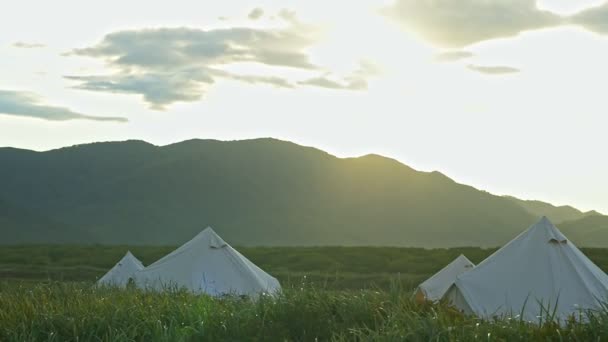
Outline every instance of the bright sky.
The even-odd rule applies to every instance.
[[[22,0],[3,5],[0,23],[0,145],[40,150],[96,141],[139,139],[161,145],[193,138],[236,139],[274,137],[314,146],[340,156],[356,156],[372,152],[392,157],[419,170],[438,170],[459,182],[495,193],[572,205],[584,210],[596,209],[608,213],[608,161],[605,155],[608,144],[604,80],[608,79],[608,3],[596,0],[505,0],[221,1],[210,4],[193,0],[176,0],[169,2],[133,1]]]

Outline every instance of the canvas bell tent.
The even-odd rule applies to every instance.
[[[443,297],[450,287],[455,281],[458,275],[470,270],[474,267],[474,264],[462,254],[453,261],[417,287],[415,294],[416,301],[419,303],[426,301],[430,301],[434,302],[438,301]]]
[[[143,288],[158,290],[177,288],[184,288],[195,293],[204,293],[215,296],[226,294],[245,295],[255,296],[261,293],[275,294],[281,289],[278,281],[250,261],[228,244],[210,228],[206,228],[191,240],[135,275],[136,286]]]
[[[144,269],[143,264],[134,256],[133,256],[129,250],[124,257],[111,269],[101,278],[97,282],[98,285],[103,285],[112,286],[125,287],[133,277],[136,272]]]
[[[466,313],[474,314],[483,318],[502,317],[517,317],[521,314],[524,320],[534,322],[545,321],[551,318],[561,322],[571,317],[579,317],[583,310],[599,309],[608,295],[608,276],[593,263],[544,216],[540,221],[533,225],[470,271],[460,275],[446,294],[445,299]]]

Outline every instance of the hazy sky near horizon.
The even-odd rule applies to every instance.
[[[42,150],[95,141],[138,139],[161,145],[193,138],[238,139],[273,137],[320,148],[341,157],[375,153],[391,157],[420,170],[437,170],[462,183],[499,194],[507,194],[608,213],[608,160],[605,156],[608,144],[605,81],[608,77],[608,2],[597,0],[493,0],[223,1],[212,4],[191,0],[176,0],[169,2],[133,1],[19,0],[3,6],[0,22],[0,146]]]

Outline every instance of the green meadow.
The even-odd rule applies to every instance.
[[[388,289],[391,283],[397,282],[405,288],[411,288],[440,269],[462,253],[476,263],[482,260],[495,250],[476,248],[442,249],[360,247],[237,247],[237,249],[253,262],[280,280],[284,287],[305,282],[320,288],[336,290]],[[42,245],[40,246],[5,246],[0,248],[0,279],[35,282],[59,281],[66,282],[93,282],[100,277],[118,261],[129,250],[147,266],[173,250],[175,246],[158,247],[144,246],[78,246]],[[608,253],[606,253],[606,265],[608,268]]]
[[[546,340],[598,341],[608,339],[608,312],[595,313],[584,323],[572,323],[560,326],[542,321],[533,323],[514,320],[483,321],[472,317],[464,317],[452,309],[439,305],[416,306],[411,298],[413,287],[463,252],[476,264],[495,250],[478,248],[440,249],[354,247],[240,248],[242,253],[281,281],[284,291],[278,298],[263,297],[255,301],[245,298],[196,296],[182,291],[159,293],[130,289],[95,288],[91,285],[129,249],[147,265],[167,253],[175,247],[109,246],[48,246],[4,246],[0,251],[0,341],[195,341],[204,340],[311,341],[315,340],[446,341],[511,341]],[[584,249],[585,253],[605,271],[608,267],[608,249]]]

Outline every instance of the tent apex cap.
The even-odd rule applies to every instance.
[[[535,224],[530,228],[533,229],[540,230],[544,231],[546,235],[549,242],[555,242],[566,243],[567,239],[565,235],[560,231],[555,226],[546,216],[542,216],[542,218]]]
[[[197,235],[201,237],[206,236],[206,239],[209,239],[209,246],[213,248],[220,248],[224,247],[228,245],[209,225],[207,228],[206,228]]]
[[[463,260],[467,262],[472,264],[472,263],[465,255],[461,253],[455,260]]]
[[[208,226],[202,230],[197,236],[199,235],[203,235],[208,234],[217,235],[217,234],[211,226]]]

